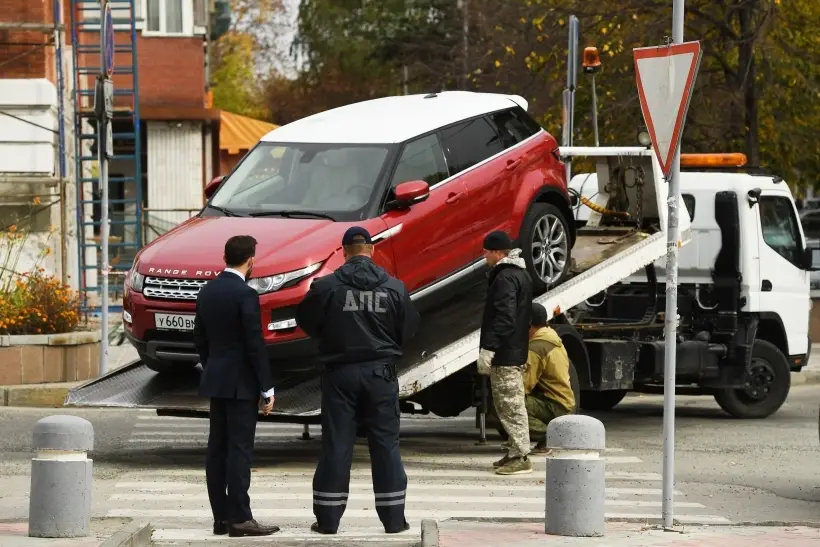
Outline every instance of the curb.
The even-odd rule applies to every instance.
[[[674,526],[721,528],[732,527],[793,527],[820,528],[820,521],[742,521],[710,522],[706,523],[690,522],[682,523],[674,519]],[[472,522],[488,524],[497,523],[543,523],[545,518],[521,518],[511,517],[495,518],[491,517],[469,518],[456,518],[446,519],[455,522]],[[651,518],[618,517],[614,518],[605,518],[606,522],[617,523],[626,523],[652,525],[663,525],[663,519],[659,517]]]
[[[427,519],[423,519],[421,523],[421,547],[439,547],[439,532],[437,520]]]
[[[57,383],[53,384],[40,384],[5,386],[0,386],[0,406],[19,407],[35,407],[58,408],[63,406],[69,390],[79,384],[77,383]]]
[[[152,537],[154,529],[150,522],[143,521],[141,522],[135,521],[126,525],[106,540],[100,544],[100,547],[150,547],[152,544]]]
[[[811,385],[820,383],[820,371],[814,370],[803,370],[805,371],[791,373],[791,386],[800,385]]]

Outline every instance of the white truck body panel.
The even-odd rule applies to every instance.
[[[761,200],[781,198],[784,212],[788,201],[797,235],[798,248],[805,248],[805,240],[791,193],[785,182],[777,182],[771,177],[739,173],[701,172],[683,172],[680,184],[682,199],[694,207],[691,223],[691,244],[681,249],[679,257],[679,284],[712,284],[711,272],[721,245],[721,232],[714,215],[714,199],[717,191],[734,191],[738,195],[741,242],[740,267],[742,274],[741,296],[747,299],[741,311],[756,313],[765,312],[775,314],[781,318],[787,338],[789,355],[805,354],[808,350],[808,318],[811,307],[809,288],[810,273],[791,262],[766,242],[778,234],[765,233],[759,205],[748,206],[747,193],[753,189],[761,189]],[[585,174],[574,176],[569,186],[590,200],[597,191],[597,174]],[[576,220],[587,221],[597,214],[581,203],[574,211]],[[665,274],[665,257],[655,263],[660,281]],[[646,282],[642,274],[625,278],[624,283]],[[771,283],[771,290],[763,290],[764,279]]]

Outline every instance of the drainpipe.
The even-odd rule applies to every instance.
[[[56,70],[58,90],[58,146],[59,168],[60,210],[60,244],[61,280],[64,285],[68,285],[67,258],[68,249],[67,240],[67,201],[67,195],[65,184],[66,165],[64,92],[65,88],[63,68],[63,49],[62,44],[63,40],[61,27],[62,17],[62,6],[60,0],[52,0],[54,26],[53,37],[55,45]]]

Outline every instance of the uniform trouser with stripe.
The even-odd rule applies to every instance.
[[[370,456],[376,511],[387,532],[400,531],[404,526],[405,499],[407,480],[399,449],[399,415],[398,382],[390,366],[383,364],[351,364],[325,369],[322,378],[322,454],[313,479],[313,507],[320,529],[329,532],[336,532],[348,501],[351,464],[356,437],[357,417],[366,431]]]

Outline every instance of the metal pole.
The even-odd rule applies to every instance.
[[[577,85],[577,71],[578,59],[577,54],[579,34],[579,19],[572,14],[569,19],[567,82],[563,95],[564,121],[562,140],[563,146],[573,146],[574,120],[575,93]],[[571,160],[568,158],[565,162],[565,174],[567,185],[570,182],[572,169],[571,166]]]
[[[409,78],[408,73],[408,69],[407,64],[403,65],[403,92],[404,96],[409,94],[408,87],[408,80]]]
[[[597,96],[596,87],[595,76],[593,73],[592,78],[592,112],[593,122],[594,144],[597,148],[599,145],[599,132],[598,127],[597,104]]]
[[[461,6],[463,10],[462,14],[463,18],[462,22],[463,24],[462,32],[463,36],[463,42],[462,46],[463,50],[462,55],[463,56],[462,60],[463,64],[462,71],[462,90],[466,90],[467,88],[469,68],[469,0],[461,0]]]
[[[101,345],[99,371],[99,375],[102,376],[107,373],[108,365],[108,301],[109,238],[108,169],[106,152],[107,140],[107,126],[109,122],[104,113],[98,120],[97,144],[99,171],[99,182],[101,189],[101,215],[100,224],[102,281],[100,290],[101,294]],[[107,63],[106,56],[106,8],[107,0],[102,0],[100,4],[100,49],[100,66],[103,72],[102,79],[106,78],[105,72]]]
[[[668,529],[673,526],[674,519],[673,506],[675,461],[674,456],[675,444],[675,411],[677,312],[678,252],[679,229],[678,222],[678,203],[680,172],[680,141],[674,155],[668,191],[668,227],[666,273],[666,301],[664,333],[665,339],[664,400],[663,427],[664,442],[662,498],[662,512],[663,528]],[[673,43],[683,43],[684,25],[684,0],[673,0]]]

